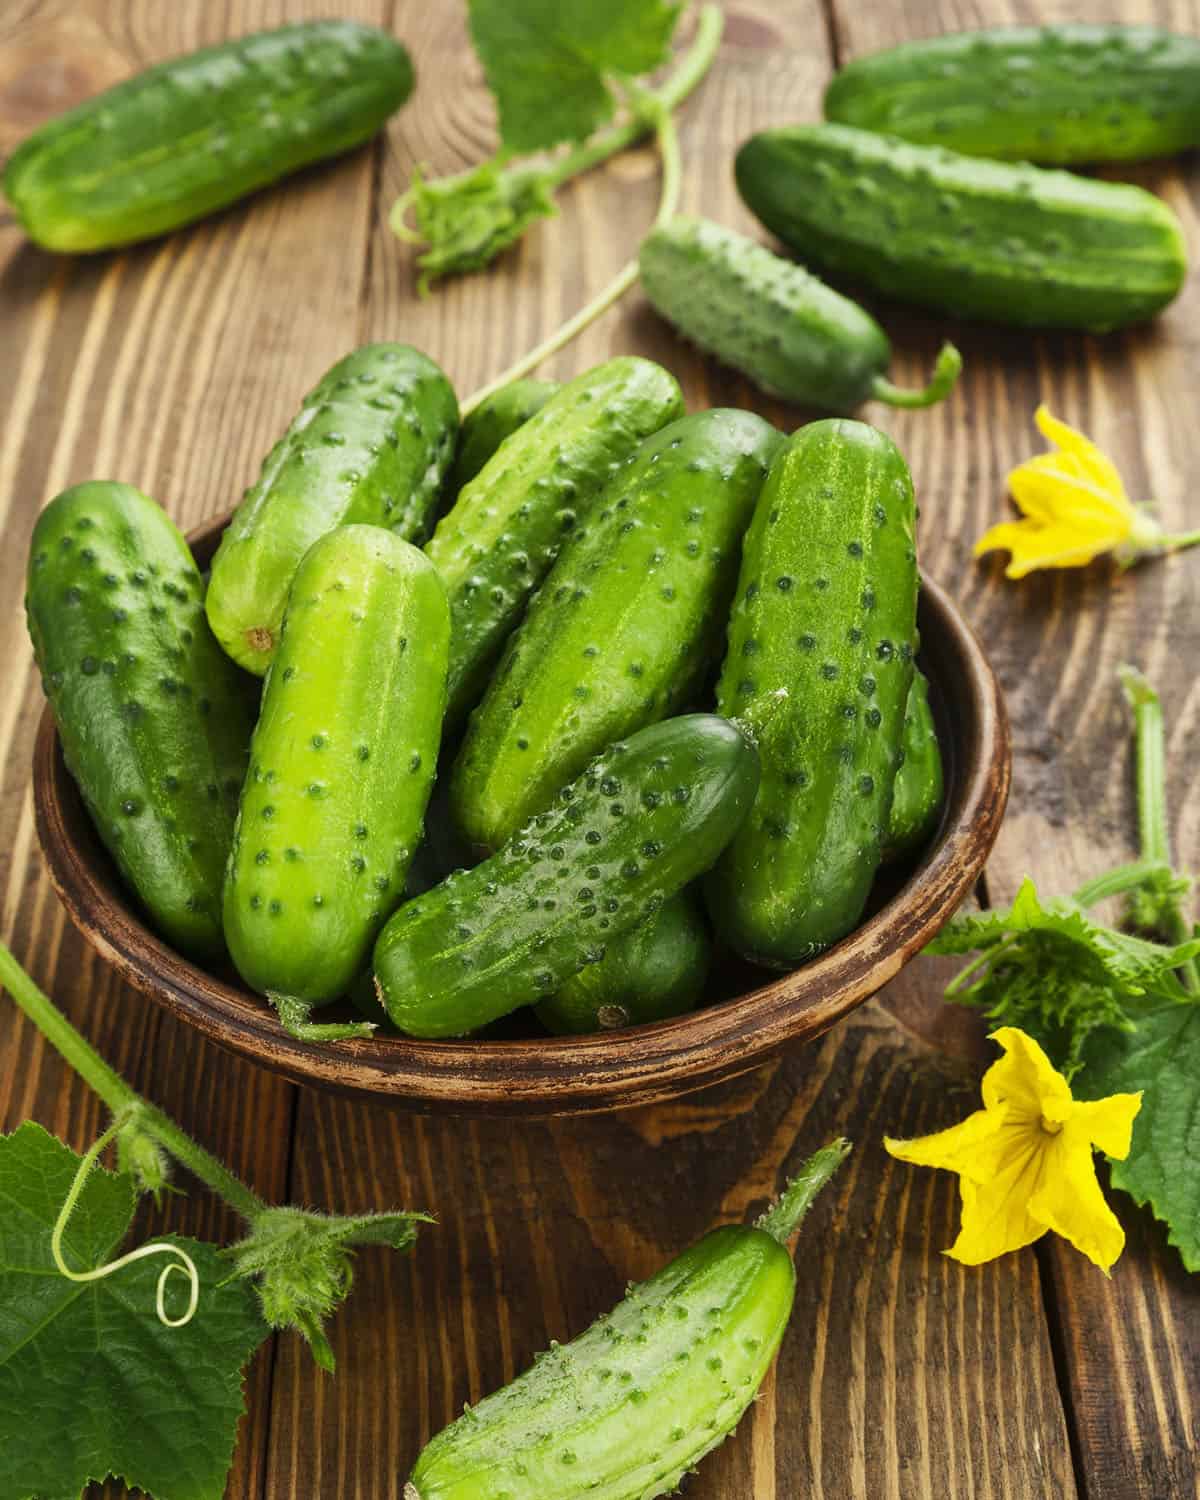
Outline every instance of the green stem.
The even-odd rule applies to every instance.
[[[276,992],[267,991],[267,998],[274,1007],[284,1031],[294,1039],[306,1043],[331,1042],[372,1037],[376,1029],[375,1023],[366,1021],[347,1023],[332,1022],[324,1023],[313,1022],[310,1018],[313,1008],[312,1003]]]
[[[790,1179],[774,1205],[758,1219],[756,1226],[785,1246],[797,1229],[817,1196],[853,1148],[848,1140],[840,1137],[822,1148],[806,1161],[798,1174]]]
[[[968,980],[982,967],[992,967],[998,959],[1011,949],[1019,947],[1021,939],[1016,935],[1012,935],[1000,942],[985,947],[967,964],[954,977],[944,990],[944,998],[952,999],[962,992]]]
[[[955,346],[946,341],[941,348],[931,377],[927,385],[920,389],[908,389],[895,386],[882,374],[875,376],[871,382],[870,395],[894,407],[912,409],[928,407],[944,399],[954,387],[962,370],[963,358]]]
[[[1171,535],[1163,535],[1159,540],[1159,546],[1167,550],[1180,550],[1200,543],[1200,530],[1195,530],[1191,532]]]
[[[1071,899],[1074,904],[1086,909],[1098,904],[1104,900],[1140,887],[1170,867],[1145,860],[1139,860],[1115,868],[1085,883],[1074,892]]]

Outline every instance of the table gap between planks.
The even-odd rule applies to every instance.
[[[747,1078],[663,1108],[570,1123],[425,1120],[296,1088],[212,1048],[115,979],[66,923],[40,865],[27,790],[32,736],[41,701],[20,607],[26,540],[40,505],[69,482],[116,476],[152,492],[186,528],[236,500],[310,385],[345,350],[366,339],[407,339],[439,359],[463,394],[488,380],[596,291],[631,253],[657,202],[655,157],[633,151],[567,191],[559,213],[492,269],[416,298],[411,253],[388,233],[387,209],[418,162],[441,174],[479,161],[494,142],[492,112],[457,0],[9,0],[0,14],[0,153],[58,110],[162,57],[289,20],[342,13],[389,27],[412,49],[418,91],[377,143],[162,242],[125,253],[67,261],[42,254],[0,217],[0,513],[8,543],[0,557],[0,931],[108,1058],[269,1198],[343,1211],[411,1205],[439,1215],[410,1257],[363,1251],[353,1295],[332,1328],[339,1375],[321,1376],[295,1337],[268,1343],[253,1363],[229,1500],[397,1499],[420,1444],[462,1408],[516,1373],[552,1338],[564,1340],[710,1225],[752,1213],[809,1150],[839,1132],[859,1147],[805,1230],[796,1310],[776,1368],[738,1432],[686,1485],[691,1500],[968,1500],[1172,1500],[1197,1494],[1198,1293],[1152,1221],[1121,1207],[1131,1241],[1111,1283],[1078,1256],[1049,1244],[973,1271],[945,1259],[958,1220],[954,1180],[892,1163],[879,1138],[938,1129],[970,1110],[984,1044],[974,1019],[937,1001],[948,965],[921,959],[830,1037]],[[955,328],[968,365],[959,395],[931,413],[866,409],[906,452],[922,499],[922,561],[959,599],[986,643],[1010,699],[1017,759],[1011,810],[986,878],[992,900],[1009,899],[1027,869],[1052,893],[1131,853],[1133,816],[1125,719],[1113,678],[1117,661],[1136,659],[1163,689],[1170,718],[1170,787],[1182,860],[1195,859],[1200,813],[1195,664],[1200,640],[1196,559],[1005,584],[999,565],[974,566],[970,543],[1003,509],[1004,473],[1037,445],[1030,418],[1038,400],[1103,438],[1136,495],[1159,499],[1167,522],[1183,527],[1198,459],[1196,293],[1191,288],[1154,327],[1100,339]],[[710,77],[683,113],[684,207],[752,230],[731,183],[732,152],[754,128],[818,116],[821,89],[834,63],[901,40],[965,26],[1073,18],[1068,0],[730,0],[724,46]],[[661,359],[680,376],[690,405],[750,405],[789,428],[800,419],[676,341],[635,292],[540,373],[565,377],[620,351]],[[0,1126],[33,1116],[81,1150],[102,1128],[98,1103],[10,1006],[0,1008]],[[884,307],[901,380],[922,380],[946,329],[942,320]],[[228,1239],[238,1225],[200,1190],[139,1224]],[[1169,161],[1128,174],[1168,199],[1198,245],[1194,165]],[[1092,16],[1200,30],[1200,2],[1099,4]]]

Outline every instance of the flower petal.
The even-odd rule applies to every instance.
[[[1048,524],[1062,524],[1092,535],[1112,536],[1121,539],[1127,535],[1136,517],[1136,510],[1122,492],[1116,495],[1097,485],[1068,458],[1060,455],[1048,455],[1025,462],[1010,473],[1008,483],[1013,498],[1024,515]]]
[[[1125,498],[1125,490],[1118,470],[1112,462],[1088,437],[1052,415],[1043,402],[1035,413],[1035,421],[1042,434],[1065,454],[1070,454],[1078,460],[1097,484],[1112,494]]]
[[[1133,1122],[1140,1109],[1143,1093],[1139,1091],[1135,1093],[1119,1093],[1094,1101],[1075,1102],[1069,1123],[1083,1129],[1089,1142],[1111,1157],[1123,1161],[1130,1151]]]
[[[1026,1128],[1009,1128],[1009,1150],[1001,1167],[982,1183],[961,1178],[962,1211],[960,1233],[946,1254],[964,1264],[977,1265],[1034,1242],[1046,1232],[1046,1222],[1028,1212],[1028,1199],[1038,1180],[1041,1157],[1041,1140]]]
[[[1126,1238],[1122,1227],[1105,1200],[1097,1178],[1091,1146],[1083,1129],[1072,1129],[1072,1121],[1056,1136],[1050,1138],[1051,1145],[1043,1157],[1041,1176],[1037,1189],[1028,1199],[1029,1215],[1064,1238],[1107,1274],[1123,1249]]]
[[[1018,579],[1037,569],[1085,566],[1116,544],[1105,540],[1083,539],[1070,528],[1044,525],[1033,521],[999,523],[991,528],[976,544],[974,551],[976,556],[998,549],[1010,550],[1011,559],[1006,569],[1006,577]]]
[[[959,1124],[923,1137],[908,1140],[884,1137],[884,1147],[894,1158],[911,1164],[940,1168],[969,1176],[986,1176],[990,1170],[990,1163],[996,1152],[996,1138],[1003,1128],[1006,1110],[976,1111]]]
[[[1040,1131],[1047,1101],[1071,1102],[1070,1088],[1065,1078],[1056,1070],[1039,1044],[1019,1028],[1006,1026],[991,1033],[989,1039],[996,1042],[1005,1054],[988,1068],[982,1080],[982,1094],[985,1110],[990,1111],[1003,1104],[1008,1104],[1010,1118],[1018,1117],[1036,1124]]]

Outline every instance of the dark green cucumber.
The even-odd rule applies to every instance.
[[[456,457],[451,476],[450,488],[455,493],[476,476],[508,437],[539,411],[549,398],[561,388],[558,382],[523,379],[507,384],[483,401],[463,418]]]
[[[762,779],[754,810],[707,880],[706,895],[716,930],[743,956],[772,966],[792,967],[845,935],[859,920],[882,855],[913,670],[917,586],[912,479],[901,455],[886,435],[862,423],[837,418],[811,424],[795,433],[772,466],[746,537],[726,656],[717,695],[720,712],[753,721],[762,764]]]
[[[443,708],[449,629],[448,607],[441,581],[422,553],[380,527],[348,526],[325,536],[308,551],[294,579],[277,655],[265,684],[224,892],[224,921],[230,952],[245,981],[256,989],[317,1003],[343,995],[367,959],[375,934],[401,898],[435,773]]]
[[[944,770],[935,724],[928,696],[929,684],[923,673],[916,670],[905,710],[902,740],[902,757],[896,776],[891,810],[883,852],[884,860],[903,858],[926,843],[940,819],[944,795]]]
[[[800,266],[779,257],[752,240],[707,220],[676,216],[644,239],[639,256],[640,277],[647,296],[658,311],[696,345],[748,376],[760,389],[788,400],[834,412],[849,412],[870,398],[901,407],[929,406],[949,395],[961,369],[961,358],[951,345],[944,346],[931,382],[924,389],[908,390],[894,386],[884,375],[892,357],[888,337],[872,316]]]
[[[24,141],[10,157],[4,176],[4,192],[29,236],[46,249],[66,252],[97,251],[163,234],[224,207],[302,166],[348,150],[370,138],[410,94],[414,77],[408,53],[398,41],[378,29],[348,21],[316,21],[252,35],[182,56],[144,71],[47,123]]]
[[[421,352],[403,344],[373,344],[360,348],[335,364],[305,399],[295,420],[264,461],[260,476],[235,511],[214,558],[206,608],[214,633],[236,662],[261,676],[272,659],[289,588],[301,559],[316,540],[338,526],[360,522],[389,528],[404,540],[420,544],[427,533],[456,440],[458,415],[455,395],[441,370]]]
[[[221,885],[253,724],[253,707],[240,674],[217,646],[204,617],[202,580],[185,540],[156,502],[126,484],[90,481],[61,493],[40,515],[31,539],[26,604],[29,630],[66,761],[105,845],[161,935],[188,956],[211,957],[222,952]]]
[[[737,574],[740,543],[771,460],[784,440],[774,428],[750,412],[717,409],[682,417],[647,438],[604,489],[583,524],[575,530],[518,627],[467,732],[450,780],[451,802],[456,824],[475,845],[495,849],[534,813],[542,810],[605,744],[686,706],[717,653]]]
[[[836,124],[773,129],[751,137],[737,153],[736,174],[739,191],[753,212],[808,263],[848,276],[895,298],[969,317],[1035,327],[1061,327],[1103,332],[1150,318],[1177,296],[1187,273],[1186,253],[1180,223],[1164,202],[1135,186],[1095,180],[1024,164],[985,161]]]
[[[554,561],[562,543],[604,485],[642,439],[683,413],[678,382],[658,365],[637,357],[618,357],[566,383],[535,416],[517,429],[462,491],[425,548],[446,583],[451,605],[453,628],[449,681],[448,728],[459,723],[482,695],[489,672],[531,595]]]
[[[640,925],[715,860],[744,818],[758,785],[758,762],[752,745],[735,726],[710,714],[661,721],[606,749],[578,780],[563,787],[553,808],[535,817],[486,862],[458,874],[399,910],[388,922],[375,945],[374,966],[381,999],[393,1021],[409,1034],[424,1037],[460,1036],[516,1009],[552,996],[581,968],[603,961],[608,945]]]
[[[555,995],[537,1005],[537,1016],[550,1031],[561,1034],[579,1034],[643,1024],[679,1015],[696,1008],[702,997],[711,959],[711,943],[706,925],[694,900],[685,892],[668,901],[658,913],[607,949],[605,958],[568,979]]]
[[[782,1340],[794,1304],[796,1273],[786,1246],[808,1209],[851,1148],[838,1140],[808,1159],[774,1207],[753,1226],[729,1225],[714,1230],[640,1285],[630,1287],[624,1300],[564,1347],[555,1345],[511,1384],[488,1396],[433,1438],[419,1457],[404,1492],[404,1500],[649,1500],[675,1492],[682,1477],[730,1434],[754,1398]]]
[[[967,31],[913,42],[854,60],[835,75],[824,97],[827,120],[983,157],[1064,165],[1075,163],[1135,160],[1169,154],[1200,144],[1200,38],[1175,34],[1155,27],[1112,24],[1066,24]]]

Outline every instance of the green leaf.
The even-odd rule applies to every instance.
[[[229,1268],[214,1246],[166,1235],[162,1242],[183,1246],[199,1270],[201,1288],[197,1313],[185,1327],[167,1328],[156,1317],[156,1288],[166,1257],[148,1257],[95,1282],[76,1283],[60,1275],[51,1257],[50,1233],[82,1159],[31,1121],[0,1141],[0,1412],[20,1414],[20,1422],[9,1421],[0,1452],[0,1494],[8,1500],[76,1500],[88,1482],[112,1475],[160,1500],[222,1500],[239,1421],[244,1410],[241,1369],[267,1333],[248,1284],[220,1285]],[[129,1229],[136,1199],[131,1179],[96,1168],[90,1173],[63,1237],[63,1256],[72,1269],[88,1270],[109,1260]],[[187,1302],[183,1278],[173,1277],[164,1292],[167,1314],[178,1317]]]
[[[512,153],[531,153],[568,141],[581,141],[612,116],[615,102],[607,78],[612,75],[638,76],[662,62],[679,15],[680,5],[661,0],[505,0],[469,0],[472,39],[498,106],[501,140]]]

